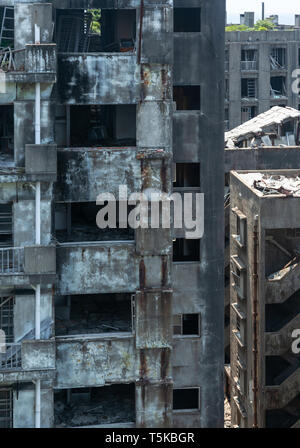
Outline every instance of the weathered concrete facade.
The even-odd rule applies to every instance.
[[[0,163],[0,206],[11,219],[11,232],[6,230],[0,274],[0,307],[9,304],[11,340],[0,368],[0,393],[14,417],[0,414],[4,426],[21,427],[117,426],[124,427],[223,427],[223,236],[219,229],[223,227],[223,127],[224,1],[177,0],[97,0],[21,1],[4,0],[0,6],[14,6],[16,67],[5,74],[5,92],[0,95],[0,107],[13,106],[13,147],[6,149]],[[198,253],[197,257],[174,259],[173,238],[188,245],[184,232],[176,234],[170,229],[138,229],[133,232],[95,229],[95,205],[98,194],[107,192],[118,195],[120,185],[126,185],[129,193],[172,193],[176,172],[179,177],[173,190],[178,192],[195,191],[205,194],[205,233],[201,240],[192,240],[192,253]],[[88,19],[84,9],[100,8],[103,19],[103,39],[87,48],[80,24]],[[200,110],[176,108],[173,87],[195,87],[201,91]],[[106,421],[101,413],[89,419],[81,417],[82,405],[107,409]],[[195,185],[186,185],[187,178],[180,182],[181,170],[194,168]],[[70,21],[76,27],[78,39],[67,39]],[[196,16],[195,28],[190,29],[184,19],[186,14]],[[37,84],[40,91],[40,125],[37,121]],[[112,29],[106,34],[119,42],[105,41],[107,23]],[[124,41],[134,41],[133,47],[126,51]],[[35,38],[35,24],[40,28],[40,39]],[[40,218],[40,241],[36,236]],[[117,396],[120,408],[113,408]]]
[[[258,174],[278,179],[282,176],[291,179],[299,175],[299,170],[241,171],[231,173],[230,239],[231,285],[230,297],[231,313],[230,335],[231,341],[231,366],[230,371],[232,423],[240,427],[299,427],[300,408],[299,404],[300,382],[299,355],[293,346],[295,339],[293,332],[299,328],[299,270],[297,252],[298,241],[299,199],[296,195],[287,196],[287,192],[272,191],[268,193],[254,186],[251,176]]]
[[[291,89],[296,78],[292,75],[294,70],[299,68],[300,33],[299,29],[284,31],[260,31],[226,32],[225,72],[225,127],[230,130],[246,121],[276,105],[288,105],[298,110],[300,104],[298,94]]]

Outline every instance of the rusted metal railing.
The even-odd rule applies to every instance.
[[[0,248],[0,274],[10,274],[23,272],[24,266],[24,248]]]
[[[0,349],[0,370],[7,370],[20,369],[21,367],[21,344],[19,343],[11,343],[9,344],[1,344]]]

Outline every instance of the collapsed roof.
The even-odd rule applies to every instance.
[[[252,187],[261,192],[264,196],[269,195],[274,195],[278,194],[287,196],[300,197],[300,177],[296,175],[290,175],[272,174],[257,172],[249,172],[247,173],[240,173],[244,181],[245,181]]]
[[[225,148],[230,149],[238,149],[242,147],[277,146],[296,146],[299,142],[299,127],[300,111],[290,107],[285,107],[276,106],[235,128],[225,133]],[[284,125],[290,122],[292,125],[293,130],[284,129]]]

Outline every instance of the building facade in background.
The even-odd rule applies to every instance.
[[[0,107],[0,323],[5,343],[0,352],[0,427],[223,427],[223,231],[223,214],[224,28],[225,6],[221,0],[106,1],[62,0],[47,2],[25,2],[1,0]],[[102,206],[96,205],[97,195],[107,192],[118,195],[120,185],[126,185],[129,192],[148,193],[154,189],[164,193],[202,192],[205,197],[205,228],[202,240],[186,240],[184,230],[119,228],[100,230],[96,225],[96,216]],[[117,214],[117,223],[124,219]]]

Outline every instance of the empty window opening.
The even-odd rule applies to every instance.
[[[176,175],[174,181],[174,188],[196,187],[200,187],[200,163],[176,163]]]
[[[257,70],[258,66],[257,61],[257,57],[258,53],[257,50],[249,49],[243,49],[241,52],[241,70]]]
[[[57,10],[56,21],[56,40],[59,52],[125,52],[134,51],[136,38],[136,10],[132,9],[128,10],[124,9],[89,9],[71,10]]]
[[[54,391],[54,415],[55,427],[78,427],[95,426],[122,423],[135,423],[135,384],[118,384],[116,385],[93,388],[87,388],[60,390]]]
[[[80,203],[56,204],[55,219],[55,228],[57,240],[62,243],[67,242],[101,241],[123,241],[134,240],[134,230],[128,225],[124,228],[120,228],[119,211],[119,201],[111,205],[116,208],[116,228],[110,228],[108,227],[104,229],[99,228],[96,221],[98,212],[102,209],[107,206],[106,202],[102,207],[93,202],[84,202]],[[127,205],[127,209],[128,215],[134,207]],[[108,219],[107,214],[103,219]]]
[[[241,94],[242,98],[256,98],[256,79],[247,78],[243,78],[241,81]]]
[[[14,156],[14,110],[13,105],[2,105],[0,108],[0,164],[7,162],[13,162]]]
[[[12,205],[11,203],[9,204],[0,204],[0,248],[3,247],[12,247],[13,243],[13,234],[12,211]]]
[[[274,70],[279,70],[285,68],[286,64],[286,49],[284,48],[272,48],[270,57],[271,69]]]
[[[201,8],[174,8],[174,32],[201,32]]]
[[[173,243],[173,262],[196,262],[200,261],[200,240],[187,239],[181,238],[177,238]]]
[[[286,78],[281,76],[276,76],[278,77],[271,77],[271,97],[274,98],[279,98],[283,96],[287,96],[286,83]]]
[[[257,107],[253,106],[251,107],[243,107],[241,110],[241,117],[242,123],[244,123],[250,120],[256,116],[257,116]]]
[[[280,385],[284,381],[296,371],[300,366],[300,357],[296,355],[292,357],[285,356],[287,357],[281,356],[266,356],[265,370],[266,372],[266,386]]]
[[[267,410],[266,413],[266,428],[291,428],[294,424],[298,422],[300,418],[300,393],[295,398],[288,403],[283,409]]]
[[[299,313],[298,306],[300,302],[300,290],[298,290],[288,298],[284,303],[265,304],[265,322],[266,332],[278,332],[287,324],[296,317]]]
[[[136,105],[120,105],[98,106],[70,106],[70,144],[74,147],[111,147],[136,146]]]
[[[173,331],[174,335],[189,336],[200,336],[200,314],[179,314],[173,316]]]
[[[14,47],[14,8],[5,6],[6,7],[0,7],[0,46],[1,48],[5,48],[10,47],[12,50]]]
[[[199,388],[183,388],[181,389],[174,389],[173,392],[173,410],[198,410],[200,407],[200,402],[199,404],[200,396],[200,392]]]
[[[13,428],[13,392],[11,388],[1,388],[0,391],[0,428]]]
[[[4,330],[5,337],[5,341],[6,343],[10,343],[14,342],[14,297],[0,297],[0,328],[3,332]]]
[[[299,240],[296,238],[290,238],[288,232],[289,229],[266,229],[265,256],[265,271],[266,277],[270,280],[279,280],[284,277],[293,266],[298,262],[298,252]]]
[[[71,296],[57,296],[55,299],[55,317],[56,315],[55,330],[56,336],[86,334],[110,333],[115,332],[132,332],[132,302],[130,293],[117,293],[115,294],[81,295]]]
[[[200,86],[173,86],[173,97],[176,104],[177,110],[200,110],[201,104],[201,97]]]

